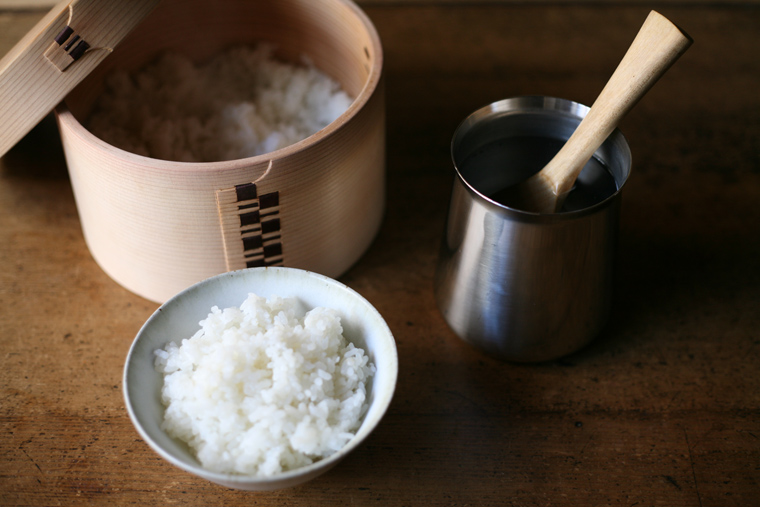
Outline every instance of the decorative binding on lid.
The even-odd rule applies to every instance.
[[[64,0],[51,9],[0,61],[0,156],[2,156],[47,115],[151,12],[160,0],[136,0],[122,1],[100,0],[73,0],[68,3]]]
[[[67,25],[55,38],[53,43],[49,47],[43,55],[62,72],[81,57],[90,47],[90,44],[85,41],[71,26]]]

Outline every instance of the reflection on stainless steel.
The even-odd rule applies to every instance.
[[[595,337],[608,319],[611,306],[613,267],[622,187],[629,175],[631,159],[626,140],[617,130],[595,155],[597,165],[605,166],[615,181],[617,190],[602,200],[582,209],[553,214],[534,214],[508,208],[486,197],[490,190],[484,188],[500,178],[514,182],[543,167],[540,161],[533,167],[497,167],[505,176],[494,176],[494,169],[468,168],[463,161],[499,136],[527,135],[566,140],[587,109],[569,101],[539,97],[524,97],[499,102],[475,113],[462,124],[455,134],[452,149],[456,173],[435,283],[436,301],[447,322],[461,338],[501,358],[516,361],[539,361],[555,359],[578,349]]]

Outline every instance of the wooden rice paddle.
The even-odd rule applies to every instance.
[[[652,10],[624,57],[585,117],[569,139],[551,161],[539,172],[508,190],[503,202],[509,206],[526,211],[552,213],[559,211],[580,172],[596,151],[614,130],[625,115],[692,43],[691,38],[659,13]]]

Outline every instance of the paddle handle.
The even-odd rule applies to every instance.
[[[585,117],[565,145],[541,172],[552,186],[554,194],[559,196],[569,192],[582,169],[594,153],[614,130],[624,116],[686,50],[693,43],[691,38],[661,14],[651,11],[639,32],[615,71]]]

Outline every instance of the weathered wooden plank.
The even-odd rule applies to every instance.
[[[596,96],[648,11],[645,4],[492,5],[488,2],[449,4],[363,1],[384,40],[388,96],[388,212],[374,246],[342,280],[366,296],[386,318],[398,342],[400,358],[399,386],[388,416],[363,447],[323,478],[290,491],[250,494],[220,488],[179,471],[156,456],[134,431],[124,411],[120,388],[122,365],[132,337],[156,306],[125,291],[109,279],[92,260],[83,239],[60,148],[48,122],[0,160],[0,410],[0,503],[7,505],[323,505],[593,505],[752,506],[760,483],[760,316],[760,233],[760,148],[760,60],[760,8],[714,4],[668,5],[663,12],[692,34],[696,44],[630,114],[622,126],[633,151],[634,169],[624,191],[619,272],[614,321],[590,347],[563,360],[541,365],[510,365],[488,358],[456,339],[433,305],[432,280],[452,177],[448,144],[456,124],[475,108],[508,96],[531,93],[558,95],[588,103]],[[0,14],[0,53],[36,22],[35,14]]]

